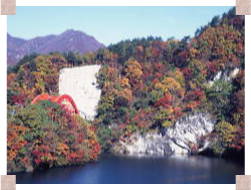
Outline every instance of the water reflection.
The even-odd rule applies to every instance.
[[[60,183],[64,184],[69,183],[77,184],[90,183],[166,183],[192,183],[199,184],[197,183],[231,184],[235,184],[235,175],[244,175],[244,166],[218,158],[211,158],[196,156],[179,156],[164,158],[138,157],[129,157],[109,155],[103,155],[99,161],[95,163],[89,163],[83,166],[75,166],[64,168],[59,168],[33,172],[34,173],[21,173],[17,175],[17,183],[24,183],[28,184],[33,183],[45,183],[49,184],[54,183]]]

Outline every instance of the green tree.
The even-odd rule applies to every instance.
[[[230,96],[232,93],[232,86],[231,82],[227,81],[223,79],[219,79],[221,80],[216,80],[212,85],[208,85],[206,89],[205,90],[207,98],[212,102],[214,111],[215,111],[219,118],[226,119],[226,117],[230,114],[230,110],[231,106],[229,105],[230,101]]]
[[[215,27],[219,25],[220,25],[221,21],[220,16],[214,16],[211,22],[210,23],[211,27]]]
[[[226,149],[230,147],[231,143],[232,144],[235,137],[236,130],[235,126],[232,125],[224,120],[223,120],[217,124],[215,128],[215,129],[217,136],[217,140],[215,144],[213,145],[213,149],[215,153],[221,155]]]

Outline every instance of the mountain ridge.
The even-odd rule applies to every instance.
[[[67,52],[72,51],[78,53],[94,52],[103,47],[104,49],[105,45],[96,40],[93,36],[89,35],[82,31],[69,29],[58,35],[51,34],[44,36],[39,36],[26,40],[21,38],[15,37],[7,33],[7,65],[9,66],[14,65],[21,59],[26,55],[29,55],[33,53],[46,54],[57,51],[62,53],[63,52]]]

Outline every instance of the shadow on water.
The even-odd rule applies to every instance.
[[[93,184],[98,183],[104,184],[139,183],[147,184],[151,183],[188,184],[235,184],[235,175],[244,175],[244,166],[238,164],[233,162],[218,158],[213,158],[198,156],[185,156],[160,158],[146,157],[132,157],[109,155],[102,155],[98,162],[86,164],[82,166],[75,166],[63,168],[57,168],[32,172],[33,173],[21,173],[17,174],[17,183],[20,184],[84,184],[89,183]]]

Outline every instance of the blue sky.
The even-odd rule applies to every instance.
[[[135,38],[137,37],[160,36],[165,40],[168,38],[173,37],[180,39],[187,35],[193,36],[197,28],[206,24],[216,15],[221,15],[232,7],[224,7],[221,6],[217,7],[17,7],[16,11],[16,15],[7,16],[7,32],[13,36],[28,39],[38,36],[42,36],[52,34],[59,34],[68,29],[80,30],[95,37],[99,41],[107,45],[118,42],[122,40]]]

